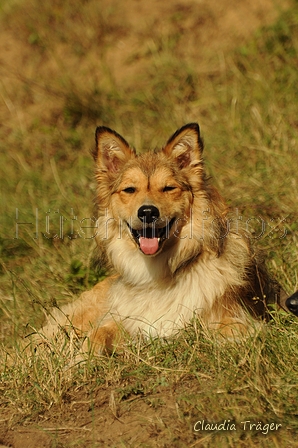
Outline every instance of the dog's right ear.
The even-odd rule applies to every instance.
[[[198,123],[189,123],[179,129],[171,136],[163,150],[165,154],[175,160],[180,168],[194,167],[201,164],[202,162],[203,142],[200,136],[200,129]]]
[[[111,173],[117,173],[126,162],[131,158],[135,157],[135,153],[133,149],[128,144],[125,139],[116,132],[104,126],[101,126],[96,128],[95,136],[96,144],[95,150],[93,152],[93,156],[96,161],[99,168],[107,171]]]

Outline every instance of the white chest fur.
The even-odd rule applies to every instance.
[[[111,313],[116,320],[121,320],[125,328],[131,333],[141,330],[145,333],[155,336],[168,336],[176,329],[180,328],[193,317],[194,312],[200,314],[201,311],[210,309],[218,297],[222,296],[228,286],[239,285],[243,283],[242,275],[224,256],[217,258],[213,253],[198,257],[197,260],[180,273],[172,275],[169,270],[166,257],[145,258],[142,254],[134,255],[133,261],[130,265],[126,252],[125,264],[122,268],[123,276],[113,285],[110,291],[110,307]]]

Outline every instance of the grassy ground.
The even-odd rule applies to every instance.
[[[24,353],[20,339],[42,324],[44,313],[56,302],[60,305],[71,300],[103,277],[104,270],[93,263],[94,188],[92,159],[89,154],[96,125],[103,124],[115,129],[139,149],[162,145],[174,130],[189,121],[199,121],[206,145],[205,156],[208,171],[232,207],[238,209],[258,243],[268,253],[268,267],[289,293],[298,288],[297,194],[298,132],[297,109],[298,3],[292,3],[289,10],[281,12],[272,25],[264,27],[248,39],[214,50],[215,43],[197,48],[202,38],[200,25],[208,29],[217,24],[215,13],[207,4],[198,12],[194,2],[160,6],[160,16],[148,10],[141,20],[135,11],[122,3],[90,0],[85,2],[3,1],[0,8],[0,90],[1,98],[0,119],[1,253],[0,280],[1,355],[0,366],[0,442],[16,447],[135,446],[188,447],[192,446],[221,447],[297,447],[297,388],[298,324],[295,318],[281,313],[254,338],[236,344],[219,344],[194,321],[173,340],[127,343],[127,349],[110,358],[92,359],[76,368],[70,368],[73,355],[72,346],[44,354]],[[226,422],[225,430],[206,431],[194,423],[204,420],[205,424]],[[266,427],[270,423],[281,425],[277,430]]]

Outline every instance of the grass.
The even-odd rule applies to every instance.
[[[0,69],[0,90],[2,101],[0,135],[1,236],[0,299],[1,334],[0,389],[0,420],[5,422],[4,440],[12,429],[33,426],[50,432],[50,446],[157,446],[282,447],[295,446],[297,434],[297,319],[280,313],[253,338],[236,344],[220,344],[195,321],[169,341],[128,341],[125,350],[108,358],[89,358],[86,363],[73,366],[74,348],[71,343],[43,354],[24,351],[20,338],[42,324],[44,313],[53,305],[70,301],[105,275],[104,267],[94,264],[94,211],[92,205],[95,193],[92,158],[89,154],[96,125],[103,124],[116,129],[139,149],[162,145],[175,129],[188,121],[199,121],[206,144],[205,157],[208,170],[218,187],[254,233],[256,241],[268,254],[268,267],[289,293],[298,288],[297,191],[298,140],[297,101],[298,6],[296,1],[272,26],[260,30],[253,39],[219,56],[207,51],[204,71],[192,54],[184,51],[187,32],[177,34],[177,24],[186,19],[189,10],[177,7],[168,17],[166,27],[157,22],[155,32],[150,21],[137,31],[139,45],[122,58],[121,73],[112,68],[111,58],[119,41],[129,38],[130,30],[123,18],[125,7],[115,3],[102,8],[98,1],[78,2],[56,0],[50,4],[21,0],[2,3],[0,17],[3,36],[9,36],[10,49]],[[234,422],[238,431],[192,431],[195,421]],[[260,431],[243,429],[242,421],[273,423],[282,424],[281,429],[264,434]],[[103,436],[93,424],[101,419],[110,427],[113,422],[124,422],[127,429]],[[83,425],[88,412],[92,437],[70,433],[59,435],[59,429]],[[137,412],[142,417],[137,427],[133,422]],[[214,20],[207,10],[205,20]],[[74,407],[78,420],[73,423]]]

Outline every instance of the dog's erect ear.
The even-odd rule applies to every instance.
[[[125,163],[130,159],[135,156],[135,152],[129,145],[124,138],[114,131],[106,127],[102,126],[101,127],[97,127],[95,135],[96,145],[95,149],[93,153],[94,159],[97,161],[98,167],[107,170],[112,173],[118,172]]]
[[[168,156],[174,158],[180,167],[183,168],[196,165],[195,161],[200,163],[203,150],[203,142],[200,136],[200,129],[198,123],[190,123],[177,130],[170,138],[162,151]]]

